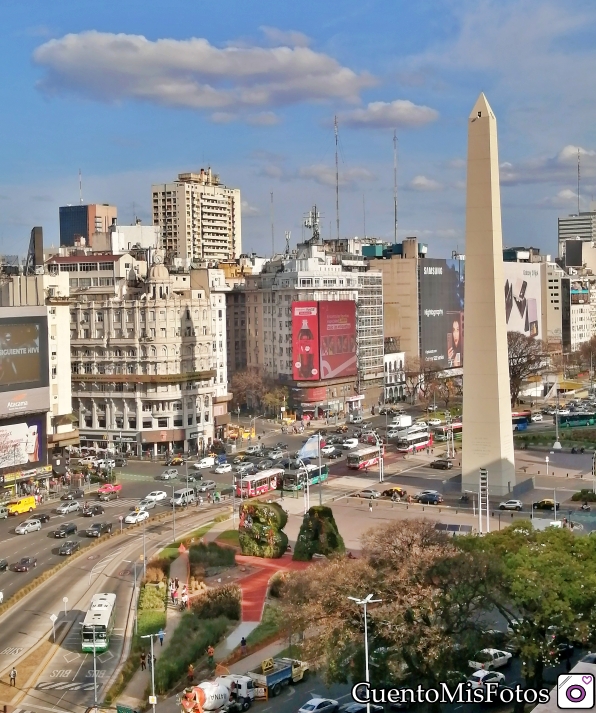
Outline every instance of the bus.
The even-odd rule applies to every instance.
[[[100,593],[93,595],[89,609],[86,614],[82,627],[82,652],[101,652],[106,651],[109,647],[111,635],[114,628],[116,595],[113,593]]]
[[[326,481],[329,473],[327,464],[320,468],[312,464],[306,464],[306,473],[304,467],[294,471],[286,470],[283,476],[283,489],[289,491],[303,490],[307,473],[309,487],[317,484]],[[279,484],[281,487],[281,480]]]
[[[376,465],[379,461],[379,455],[384,453],[384,447],[381,445],[381,452],[377,445],[349,452],[347,458],[347,467],[354,469],[364,469]]]
[[[592,413],[571,413],[567,415],[559,414],[558,419],[559,423],[559,427],[567,428],[585,426],[594,426],[596,423],[596,413],[590,412]]]
[[[532,412],[529,410],[522,410],[520,411],[512,412],[512,426],[514,431],[519,431],[526,430],[531,421]]]
[[[262,471],[256,474],[243,476],[239,475],[236,478],[236,496],[243,498],[250,498],[276,489],[284,474],[283,468],[273,468]]]
[[[451,429],[453,432],[453,438],[457,440],[462,440],[462,422],[453,422],[450,426],[444,425],[438,426],[433,428],[433,436],[435,440],[440,441],[447,441],[448,434]]]
[[[407,453],[412,453],[433,446],[433,437],[431,433],[427,432],[423,432],[421,433],[411,433],[404,437],[399,439],[396,445],[398,452]]]

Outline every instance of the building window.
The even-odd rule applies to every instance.
[[[152,420],[143,420],[142,425],[143,423],[143,429],[151,429],[152,427]]]
[[[159,418],[158,421],[158,428],[168,428],[168,423],[169,419],[167,418]]]

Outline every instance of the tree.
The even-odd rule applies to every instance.
[[[279,415],[281,407],[287,403],[289,396],[289,392],[288,387],[272,385],[266,391],[262,397],[261,402],[267,411],[273,412],[274,414]]]
[[[424,396],[429,383],[427,374],[423,364],[417,357],[407,357],[404,364],[404,369],[405,391],[413,404],[419,395]],[[425,376],[427,377],[426,383]]]
[[[596,366],[596,334],[590,338],[590,340],[581,344],[579,349],[582,365],[593,371]]]
[[[548,364],[548,357],[546,345],[540,340],[525,335],[519,332],[507,332],[508,346],[509,374],[510,379],[511,399],[512,406],[516,404],[518,400],[523,381],[531,377],[543,373]]]
[[[446,409],[448,409],[449,405],[456,396],[460,395],[460,389],[457,377],[452,377],[450,378],[437,378],[432,381],[426,391],[427,402],[431,403],[435,399],[444,403]]]
[[[242,406],[247,404],[249,394],[253,396],[259,403],[265,390],[265,384],[262,376],[258,370],[249,368],[241,371],[235,372],[231,379],[231,388],[233,395],[233,401],[234,407]]]

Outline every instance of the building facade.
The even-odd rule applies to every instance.
[[[91,204],[87,205],[72,205],[60,207],[59,212],[60,246],[73,246],[77,244],[90,245],[92,236],[96,233],[107,233],[110,226],[117,220],[117,208],[108,204]]]
[[[596,241],[596,205],[589,211],[571,215],[558,219],[558,232],[559,258],[565,258],[566,241],[572,241],[579,240],[583,242],[592,242]]]

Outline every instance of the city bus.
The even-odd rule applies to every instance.
[[[453,438],[456,440],[462,440],[462,422],[454,422],[450,426],[444,425],[438,426],[433,428],[433,436],[435,440],[440,441],[447,441],[448,434],[451,429],[453,432]]]
[[[396,445],[398,452],[407,453],[412,453],[433,446],[433,437],[431,433],[427,432],[419,432],[417,433],[411,433],[399,439]]]
[[[512,412],[512,426],[514,431],[519,431],[526,430],[531,421],[532,412],[529,410],[523,410],[521,411]]]
[[[116,595],[113,593],[98,593],[93,595],[89,609],[86,614],[82,627],[82,652],[101,652],[106,651],[109,647],[111,635],[114,628]]]
[[[596,413],[590,412],[592,413],[571,413],[567,415],[563,415],[559,414],[558,419],[559,423],[559,427],[567,428],[585,426],[594,426],[596,423]]]
[[[364,469],[378,464],[380,453],[384,453],[384,449],[381,445],[381,452],[377,445],[349,452],[347,456],[347,467],[354,469]]]
[[[302,490],[304,486],[306,477],[305,473],[305,469],[302,467],[297,470],[292,471],[286,470],[283,476],[283,489],[289,491]],[[306,464],[306,474],[308,474],[308,481],[309,487],[317,484],[326,481],[328,477],[328,466],[323,464],[321,468],[312,464]]]
[[[236,481],[236,496],[243,498],[250,498],[276,489],[284,474],[283,468],[274,468],[265,470],[253,475],[237,476]]]

